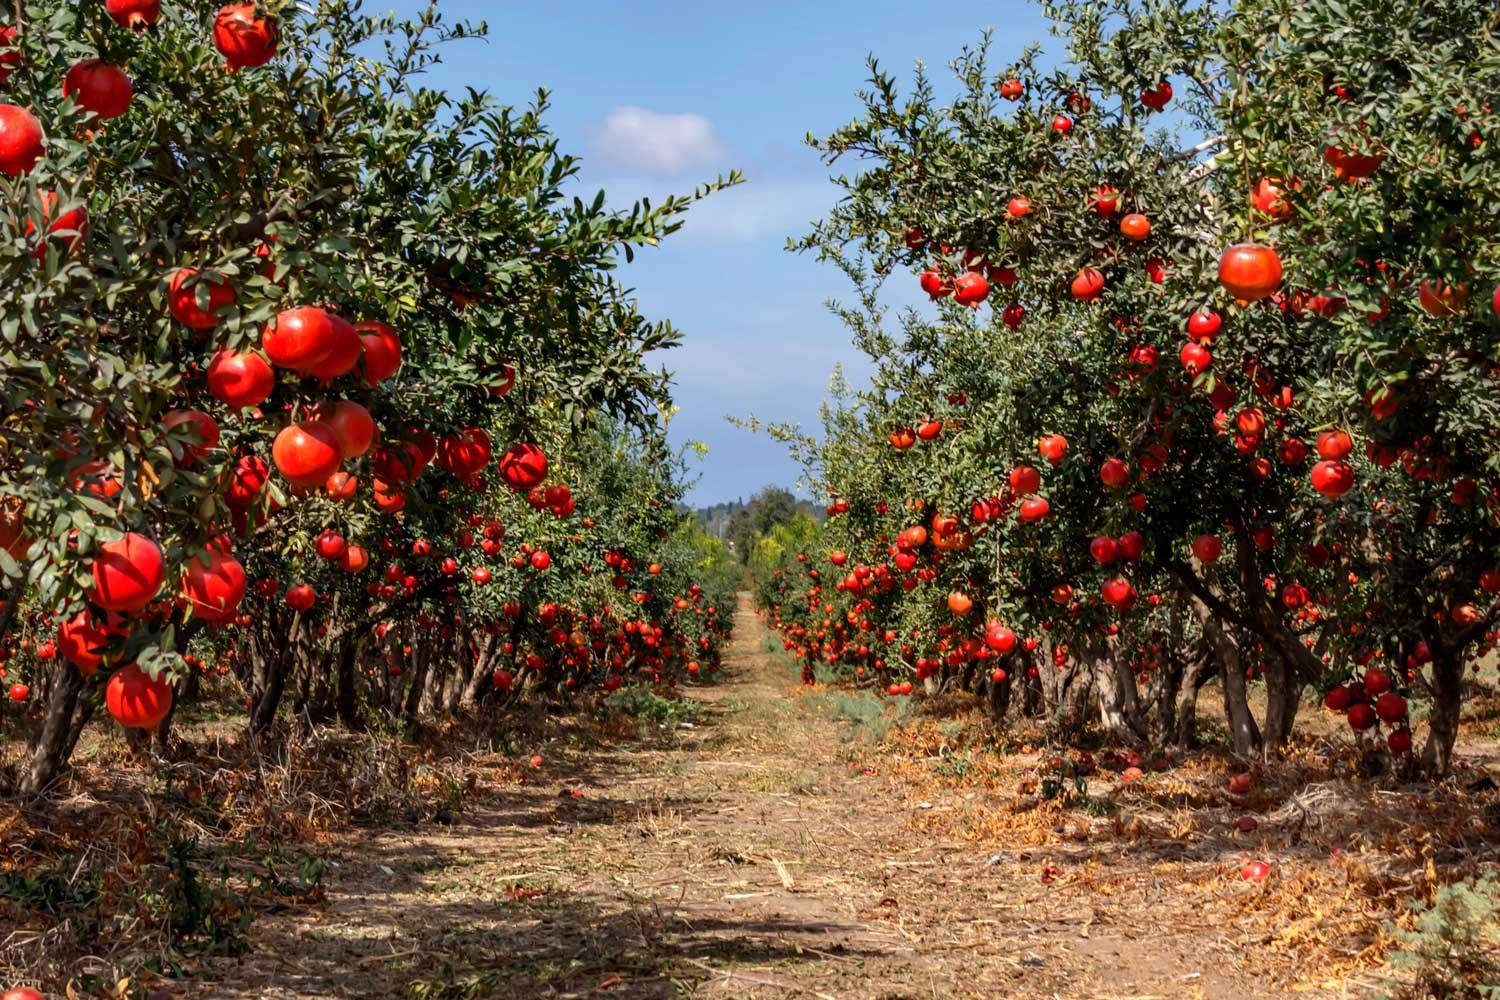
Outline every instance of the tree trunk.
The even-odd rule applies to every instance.
[[[1121,681],[1119,666],[1104,650],[1089,649],[1082,652],[1081,657],[1093,679],[1093,685],[1097,695],[1100,720],[1105,731],[1116,738],[1131,742],[1138,742],[1143,734],[1135,727],[1128,696]]]
[[[22,795],[37,795],[48,788],[65,767],[77,738],[72,732],[79,701],[83,697],[87,684],[86,678],[68,661],[59,661],[54,667],[47,702],[47,711],[31,742],[31,756],[18,788]]]
[[[1261,744],[1261,735],[1248,705],[1245,674],[1238,647],[1209,609],[1198,600],[1194,600],[1192,606],[1210,648],[1217,662],[1223,688],[1226,716],[1236,751],[1242,754],[1256,753]]]
[[[1268,656],[1264,670],[1267,694],[1267,708],[1263,733],[1265,744],[1279,748],[1290,738],[1300,700],[1303,685],[1297,680],[1295,666],[1272,651]]]
[[[1197,700],[1202,687],[1214,674],[1209,657],[1201,654],[1190,658],[1185,666],[1177,701],[1175,730],[1171,738],[1174,745],[1186,749],[1195,749],[1198,745],[1196,730],[1196,712]]]
[[[1460,653],[1440,649],[1436,651],[1432,663],[1432,703],[1428,719],[1429,735],[1422,753],[1423,767],[1434,777],[1444,776],[1451,770],[1461,711],[1463,664]]]
[[[342,724],[352,731],[359,731],[363,726],[358,713],[356,685],[357,681],[357,666],[366,648],[366,640],[362,637],[345,642],[341,649],[337,664],[337,686],[336,703],[337,715]]]

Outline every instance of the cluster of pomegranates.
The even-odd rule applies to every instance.
[[[1391,676],[1381,668],[1372,667],[1359,679],[1329,690],[1324,697],[1324,706],[1331,711],[1345,715],[1351,729],[1362,734],[1383,724],[1391,728],[1385,740],[1391,753],[1408,754],[1413,746],[1408,720],[1408,706],[1405,698],[1393,690]]]

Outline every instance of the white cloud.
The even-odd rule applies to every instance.
[[[633,106],[620,106],[611,110],[602,123],[589,130],[590,147],[594,155],[611,164],[647,175],[675,176],[691,168],[711,165],[722,168],[729,152],[710,119],[691,113],[663,113]]]

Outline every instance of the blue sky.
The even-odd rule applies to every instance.
[[[540,85],[552,91],[551,125],[566,148],[583,156],[585,187],[606,189],[613,203],[680,191],[736,167],[750,178],[743,187],[715,196],[693,211],[683,231],[621,272],[649,317],[670,319],[684,334],[684,346],[656,357],[676,374],[674,439],[703,441],[711,449],[691,501],[703,505],[749,495],[770,482],[791,485],[798,472],[781,445],[727,424],[728,414],[796,421],[813,430],[830,371],[840,362],[856,382],[865,370],[824,302],[849,291],[841,273],[783,249],[788,236],[801,234],[837,197],[816,154],[801,141],[808,132],[823,135],[856,116],[868,53],[904,81],[919,58],[944,79],[948,60],[994,25],[997,59],[1045,37],[1045,24],[1031,5],[1016,3],[936,7],[906,3],[841,0],[712,5],[671,0],[518,4],[477,0],[441,0],[444,16],[489,21],[490,39],[449,46],[430,83],[447,89],[473,85],[508,103],[525,103]],[[400,0],[396,9],[408,14],[426,5],[418,0]]]

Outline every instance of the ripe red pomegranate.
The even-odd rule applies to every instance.
[[[1331,461],[1341,461],[1349,456],[1353,450],[1353,443],[1349,434],[1341,430],[1330,430],[1319,434],[1316,440],[1316,448],[1321,458]]]
[[[346,400],[340,400],[336,402],[320,404],[313,412],[314,419],[327,423],[334,430],[342,458],[347,460],[360,457],[367,453],[372,445],[376,434],[376,427],[368,410],[361,404]]]
[[[1244,862],[1241,868],[1240,873],[1243,880],[1261,883],[1270,875],[1271,867],[1267,862],[1255,860]]]
[[[328,312],[333,332],[329,353],[310,369],[309,374],[326,384],[354,369],[363,356],[363,343],[353,324],[334,313]]]
[[[156,23],[161,14],[161,0],[106,0],[106,11],[119,26],[135,31],[143,31]]]
[[[1103,462],[1100,469],[1100,478],[1105,485],[1114,488],[1119,488],[1127,484],[1130,478],[1130,470],[1128,464],[1121,459],[1112,456]]]
[[[172,410],[163,415],[162,424],[164,429],[169,431],[186,425],[186,434],[191,442],[185,449],[188,456],[201,458],[205,457],[217,448],[220,438],[220,429],[216,421],[208,414],[199,410]]]
[[[315,550],[320,557],[329,561],[340,561],[349,547],[342,535],[331,529],[326,529],[315,538]]]
[[[543,550],[537,550],[531,554],[530,563],[534,569],[540,571],[546,570],[550,566],[551,560],[549,553]]]
[[[1218,559],[1222,551],[1222,544],[1217,536],[1208,534],[1203,534],[1194,539],[1192,546],[1193,555],[1200,561],[1206,564],[1212,564]]]
[[[492,684],[495,689],[501,691],[509,691],[512,687],[514,683],[514,676],[509,670],[495,670],[492,675]]]
[[[86,206],[82,204],[77,205],[65,212],[58,213],[58,196],[52,191],[41,191],[38,196],[42,207],[42,224],[49,238],[39,242],[32,255],[39,261],[45,261],[48,247],[54,240],[54,234],[73,234],[60,238],[66,242],[65,252],[75,251],[87,237],[89,229],[89,218]],[[35,233],[37,228],[35,221],[28,218],[24,234],[28,237]]]
[[[1063,435],[1049,434],[1039,438],[1037,444],[1039,452],[1052,466],[1057,467],[1066,456],[1068,448],[1068,441]]]
[[[194,616],[214,624],[225,624],[233,620],[245,595],[248,581],[242,565],[231,555],[213,546],[208,546],[202,553],[190,560],[182,582],[182,596]]]
[[[1024,86],[1021,81],[1015,78],[1009,78],[1002,83],[999,89],[1000,96],[1005,100],[1016,101],[1020,99],[1024,93]]]
[[[1095,561],[1102,565],[1113,564],[1119,557],[1119,546],[1116,540],[1108,536],[1098,536],[1090,541],[1090,554]]]
[[[317,593],[311,585],[304,583],[289,587],[284,597],[285,603],[295,611],[305,613],[313,607],[318,597]]]
[[[1387,692],[1377,698],[1374,707],[1377,716],[1382,722],[1392,725],[1399,723],[1406,719],[1408,712],[1407,701],[1401,696],[1393,692]]]
[[[975,307],[985,301],[989,293],[989,283],[983,275],[975,272],[967,272],[958,276],[954,283],[954,300],[960,304]]]
[[[9,690],[9,697],[12,702],[24,702],[30,697],[30,689],[28,685],[24,683],[14,683]]]
[[[1375,711],[1370,705],[1361,703],[1352,705],[1348,712],[1347,720],[1351,728],[1358,732],[1364,732],[1374,727],[1377,723],[1378,717]]]
[[[1413,743],[1411,734],[1409,730],[1402,729],[1391,732],[1387,738],[1387,746],[1392,754],[1403,755],[1410,753]]]
[[[1468,287],[1465,283],[1448,284],[1440,280],[1436,281],[1425,279],[1419,284],[1419,303],[1425,312],[1432,316],[1440,318],[1450,317],[1458,314],[1466,308],[1468,299]]]
[[[200,276],[199,269],[187,267],[177,270],[170,278],[168,292],[168,308],[174,319],[194,330],[208,330],[216,326],[221,320],[218,312],[236,301],[236,291],[226,278],[219,276]],[[202,306],[198,300],[202,294]]]
[[[320,420],[308,420],[289,425],[278,434],[273,444],[272,458],[278,469],[294,489],[305,490],[321,485],[337,470],[342,459],[342,451],[338,435],[332,425]]]
[[[1040,474],[1038,470],[1031,466],[1022,465],[1011,469],[1008,478],[1009,485],[1012,492],[1020,497],[1036,493],[1040,486]]]
[[[1139,532],[1132,531],[1121,536],[1117,540],[1121,557],[1129,561],[1136,561],[1143,555],[1145,543],[1144,536]]]
[[[1090,267],[1081,268],[1070,285],[1074,297],[1080,301],[1093,301],[1101,295],[1105,285],[1104,275],[1098,269]]]
[[[1115,577],[1106,581],[1101,588],[1101,595],[1108,604],[1121,610],[1129,610],[1135,603],[1138,594],[1130,582],[1120,577]]]
[[[85,676],[91,675],[102,664],[106,649],[114,639],[123,636],[124,630],[117,616],[109,616],[101,625],[89,610],[79,612],[59,626],[56,643],[56,651],[74,665]]]
[[[402,354],[400,338],[393,328],[383,323],[375,322],[364,322],[354,326],[365,351],[359,367],[367,383],[372,386],[396,373],[401,366]]]
[[[1050,513],[1050,503],[1046,498],[1037,496],[1029,496],[1023,500],[1018,509],[1018,520],[1022,523],[1034,523],[1045,518]]]
[[[1217,338],[1222,326],[1222,317],[1218,313],[1211,310],[1201,310],[1193,313],[1190,317],[1188,323],[1188,334],[1191,339],[1202,344],[1211,344]]]
[[[1221,256],[1219,267],[1219,279],[1222,286],[1240,302],[1253,302],[1266,298],[1277,291],[1282,282],[1282,266],[1278,255],[1272,248],[1256,244],[1240,244],[1229,247]]]
[[[0,104],[0,172],[13,177],[24,175],[31,171],[44,153],[45,136],[38,120],[25,108],[9,104]]]
[[[277,367],[306,372],[324,360],[333,351],[336,341],[336,332],[333,320],[329,313],[318,307],[299,307],[281,312],[274,321],[266,326],[262,335],[262,347],[269,361]]]
[[[1212,365],[1212,353],[1202,344],[1195,341],[1188,341],[1183,346],[1179,355],[1180,361],[1183,367],[1189,374],[1198,375],[1208,370]]]
[[[889,439],[893,447],[900,451],[905,451],[915,444],[916,439],[914,430],[909,427],[903,427],[890,432]]]
[[[244,68],[253,68],[266,64],[276,54],[280,33],[274,19],[257,15],[254,3],[233,3],[222,7],[217,14],[213,28],[213,42],[218,51],[225,57],[227,68],[232,72]]]
[[[348,545],[339,560],[340,567],[344,572],[352,574],[361,572],[369,565],[369,557],[367,552],[363,547],[355,545]]]
[[[258,406],[270,396],[275,384],[275,375],[269,364],[256,353],[240,354],[228,348],[216,352],[207,369],[207,380],[210,393],[223,404],[235,409]]]
[[[1013,630],[996,621],[987,622],[985,633],[985,643],[992,649],[1002,654],[1008,654],[1016,648],[1017,638]]]
[[[916,432],[918,438],[927,441],[933,440],[940,436],[943,426],[940,420],[927,420],[918,425]]]
[[[98,59],[89,59],[76,64],[66,73],[62,86],[62,94],[75,100],[81,110],[102,120],[116,118],[126,113],[133,97],[133,88],[129,79],[123,71]]]
[[[1013,331],[1017,330],[1024,320],[1025,310],[1023,306],[1017,303],[1013,303],[1005,308],[1002,312],[1001,317],[1003,322]]]
[[[1154,88],[1145,90],[1140,94],[1141,103],[1146,107],[1154,111],[1162,111],[1173,95],[1173,90],[1169,82],[1163,81]]]
[[[436,464],[461,479],[469,479],[476,475],[487,466],[492,457],[492,445],[489,437],[481,428],[469,427],[457,434],[447,435],[441,439],[436,457]]]
[[[1013,218],[1020,218],[1030,214],[1032,207],[1028,198],[1018,196],[1009,200],[1007,207],[1007,214]]]
[[[1072,119],[1065,115],[1059,114],[1054,117],[1051,126],[1054,132],[1060,135],[1066,135],[1072,130],[1073,124]]]
[[[547,458],[540,448],[530,443],[522,442],[511,446],[499,459],[498,467],[502,478],[510,488],[518,492],[528,491],[541,483],[545,478],[548,467]]]
[[[930,299],[935,300],[947,296],[953,289],[939,271],[930,269],[922,272],[919,278],[919,284],[923,291],[929,295]]]
[[[1353,702],[1352,695],[1348,687],[1341,685],[1330,690],[1325,694],[1324,701],[1325,708],[1335,712],[1342,713],[1348,711]]]
[[[101,609],[129,614],[141,611],[156,597],[165,581],[166,567],[161,550],[153,541],[138,533],[126,533],[120,539],[101,545],[90,566],[93,584],[87,593],[88,599]]]
[[[1311,473],[1311,482],[1315,489],[1324,496],[1331,498],[1337,498],[1347,494],[1354,484],[1354,471],[1351,466],[1343,462],[1325,460],[1315,464]]]
[[[1146,215],[1139,213],[1129,213],[1122,218],[1120,224],[1120,233],[1133,242],[1140,242],[1146,239],[1151,231],[1151,223]]]
[[[1500,285],[1497,285],[1492,300],[1492,308],[1497,318],[1500,318]]]
[[[15,27],[3,24],[0,28],[0,87],[4,87],[15,69],[21,65],[22,55],[20,50],[16,43],[19,34]]]
[[[114,672],[107,683],[105,693],[106,708],[123,728],[150,730],[155,729],[170,711],[173,699],[173,689],[166,674],[154,680],[136,664],[130,664]]]
[[[1251,195],[1252,206],[1259,212],[1274,219],[1284,219],[1290,215],[1291,207],[1285,199],[1285,191],[1280,182],[1267,177],[1262,177],[1253,189]]]

